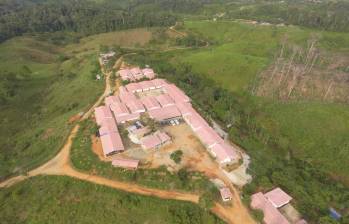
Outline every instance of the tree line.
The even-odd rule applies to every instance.
[[[6,2],[1,5],[0,30],[0,42],[15,36],[21,35],[27,33],[65,31],[81,33],[84,35],[89,35],[99,33],[131,28],[140,27],[167,26],[173,25],[177,18],[171,13],[167,13],[159,11],[150,11],[134,8],[123,9],[109,4],[98,4],[93,2],[80,0],[64,0],[62,1],[46,1],[35,4],[25,4],[20,1],[15,5],[10,2]]]

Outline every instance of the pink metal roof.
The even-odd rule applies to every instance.
[[[109,118],[113,118],[112,114],[110,110],[107,106],[99,106],[101,107],[96,107],[95,110],[95,115],[96,121],[98,125],[102,125],[102,124],[104,120],[104,119]]]
[[[123,103],[126,103],[133,100],[137,100],[136,96],[132,93],[127,91],[120,91],[119,96],[119,97]]]
[[[203,144],[207,147],[211,147],[216,144],[224,142],[223,141],[223,140],[211,127],[207,126],[201,128],[196,131],[195,132],[198,137]]]
[[[190,103],[186,103],[180,102],[181,103],[176,103],[177,108],[178,108],[182,115],[183,116],[185,116],[193,114],[195,111],[192,107]]]
[[[142,90],[141,84],[140,86],[138,83],[130,83],[126,85],[126,87],[127,91],[132,93],[137,92],[143,91]]]
[[[128,69],[121,69],[123,70],[119,70],[118,72],[121,78],[121,79],[125,81],[126,80],[134,80],[133,76],[130,70]]]
[[[110,104],[115,103],[119,103],[121,102],[118,96],[109,96],[105,98],[105,102],[106,106],[110,106]]]
[[[145,97],[141,98],[141,101],[148,111],[156,109],[159,109],[160,108],[160,104],[158,102],[155,98],[156,97],[149,96],[147,97]]]
[[[110,107],[113,112],[116,118],[117,117],[124,116],[129,114],[129,112],[125,104],[123,103],[114,103],[110,105]]]
[[[188,124],[193,130],[194,132],[199,129],[204,127],[208,126],[207,122],[195,111],[193,113],[184,117],[185,120]]]
[[[219,190],[222,198],[224,200],[228,200],[226,199],[230,200],[232,198],[232,194],[229,188],[225,187],[223,188],[222,188]]]
[[[153,82],[153,83],[156,88],[161,88],[168,83],[163,79],[155,79],[151,81]]]
[[[105,119],[103,123],[102,124],[101,129],[100,127],[99,132],[100,136],[102,136],[108,134],[112,132],[118,132],[118,130],[115,122],[114,119],[108,118],[110,119]]]
[[[151,89],[155,89],[155,86],[152,81],[147,80],[145,81],[139,82],[139,84],[143,91],[147,91]]]
[[[173,105],[174,106],[169,106],[164,108],[156,109],[152,110],[148,112],[150,117],[158,121],[162,121],[168,119],[174,118],[176,117],[180,117],[181,115],[181,114],[177,108],[177,107]]]
[[[171,140],[171,139],[166,133],[159,131],[157,132],[156,133],[156,134],[160,140],[162,144],[163,143],[164,143]]]
[[[127,159],[115,159],[112,161],[112,165],[118,167],[129,168],[134,169],[138,168],[139,160]]]
[[[118,124],[124,123],[128,121],[136,120],[140,118],[140,114],[136,113],[132,114],[130,114],[118,117],[116,117],[116,120]]]
[[[227,144],[223,142],[221,143],[213,145],[210,149],[216,155],[217,159],[220,163],[223,163],[230,162],[238,158],[238,156],[236,152],[232,147]]]
[[[265,197],[277,208],[281,207],[284,205],[289,203],[291,199],[293,198],[279,188],[276,188],[272,190],[265,194]]]
[[[156,96],[156,100],[159,102],[162,107],[165,107],[170,106],[175,104],[172,98],[167,94],[163,94]]]
[[[101,139],[103,151],[105,156],[107,156],[115,152],[122,151],[124,151],[124,147],[120,136],[118,132],[112,132],[108,134],[101,136]]]
[[[267,224],[290,224],[286,218],[278,211],[278,209],[273,206],[265,197],[261,192],[260,192],[251,196],[251,207],[254,209],[259,209],[263,211],[264,215],[264,219],[263,221]]]
[[[156,147],[160,145],[161,145],[161,141],[158,137],[157,135],[149,135],[144,137],[140,140],[141,142],[142,148],[147,149],[155,148]]]
[[[128,107],[132,114],[136,113],[140,113],[145,112],[145,107],[144,109],[142,102],[141,104],[140,100],[136,99],[130,99],[127,103],[126,101],[126,106]]]
[[[176,103],[179,102],[190,102],[190,98],[184,94],[185,93],[176,86],[177,85],[172,84],[168,84],[164,86],[165,91],[167,92]]]
[[[141,69],[139,67],[135,67],[130,69],[131,74],[135,76],[136,75],[143,74]]]
[[[149,68],[146,68],[142,69],[142,72],[146,78],[147,77],[148,79],[152,79],[155,78],[155,74],[153,70],[154,69]]]

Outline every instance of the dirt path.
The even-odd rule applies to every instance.
[[[22,175],[11,178],[0,183],[0,187],[8,187],[13,185],[28,178],[39,175],[63,175],[94,183],[103,185],[128,192],[133,193],[157,197],[164,199],[170,199],[186,201],[198,203],[199,199],[199,195],[174,191],[169,191],[149,188],[130,183],[117,181],[94,175],[90,175],[76,170],[72,167],[70,159],[70,152],[74,137],[75,137],[80,127],[78,123],[70,133],[66,142],[58,154],[51,160],[39,167],[27,173],[27,175]],[[237,224],[249,224],[255,223],[253,219],[250,216],[247,210],[243,205],[240,200],[238,192],[225,176],[223,173],[220,173],[216,169],[209,171],[215,175],[226,183],[232,191],[234,196],[233,201],[233,206],[223,206],[217,203],[212,209],[211,211],[228,223]],[[103,100],[111,92],[110,77],[111,73],[107,73],[102,69],[106,78],[106,86],[104,92],[93,106],[82,116],[81,121],[87,119],[92,113],[95,107],[99,105]],[[116,65],[121,65],[122,57],[117,60]],[[202,170],[208,172],[209,168]]]

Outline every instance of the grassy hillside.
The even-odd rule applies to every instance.
[[[63,49],[53,45],[37,41],[28,37],[11,39],[0,45],[1,59],[0,64],[2,79],[6,74],[16,79],[10,82],[13,83],[8,91],[14,93],[5,95],[7,100],[2,104],[0,112],[1,120],[1,133],[0,142],[1,146],[0,163],[0,177],[2,178],[13,173],[23,172],[29,168],[37,165],[55,154],[71,128],[68,122],[70,117],[85,109],[94,102],[96,98],[103,90],[103,83],[94,81],[90,72],[96,67],[96,55],[90,55],[79,58],[70,55],[64,62],[58,59],[64,53]],[[1,79],[3,84],[9,81]]]
[[[191,203],[159,199],[152,197],[141,196],[127,193],[99,185],[72,179],[68,177],[47,177],[41,176],[27,180],[8,189],[2,189],[0,192],[0,215],[1,223],[5,224],[16,223],[105,223],[154,223],[158,224],[163,223],[224,223],[208,212]]]
[[[314,35],[318,35],[318,46],[320,50],[344,56],[348,55],[347,43],[349,39],[347,34],[324,32],[308,30],[295,27],[288,27],[254,26],[229,22],[190,21],[185,23],[184,27],[211,42],[211,46],[207,48],[163,53],[157,53],[145,56],[139,55],[133,55],[128,58],[130,62],[151,65],[161,74],[168,79],[176,83],[182,88],[194,99],[194,103],[224,125],[230,125],[228,129],[231,139],[242,146],[252,157],[250,172],[254,177],[254,181],[244,189],[247,196],[259,190],[268,190],[275,186],[280,186],[285,189],[295,198],[294,203],[305,216],[313,223],[319,223],[319,219],[326,216],[328,207],[333,206],[347,216],[348,201],[349,166],[347,162],[349,158],[348,143],[349,126],[348,122],[349,108],[347,104],[320,101],[310,98],[306,100],[299,99],[281,100],[271,97],[263,97],[257,96],[251,91],[251,87],[257,83],[258,71],[262,71],[275,61],[282,45],[283,37],[287,36],[289,42],[305,48],[309,47],[308,39]]]

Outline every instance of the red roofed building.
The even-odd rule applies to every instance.
[[[153,79],[155,78],[155,74],[153,70],[154,69],[149,68],[145,68],[141,70],[143,71],[142,72],[145,77],[149,79]]]
[[[120,167],[128,169],[137,169],[139,164],[139,160],[127,159],[115,159],[112,161],[112,165],[116,167]]]
[[[120,136],[118,132],[112,132],[108,134],[101,136],[101,140],[102,144],[103,152],[106,157],[114,154],[125,150]]]
[[[139,80],[143,78],[143,74],[141,69],[139,67],[135,67],[131,69],[130,70],[130,71],[135,80]]]
[[[171,106],[170,106],[158,109],[155,109],[148,112],[151,118],[161,122],[161,121],[165,121],[171,119],[181,117],[181,114],[175,105]]]
[[[201,128],[195,132],[198,137],[203,144],[208,148],[213,147],[215,144],[222,143],[224,142],[222,138],[220,138],[220,136],[210,127],[206,126]]]
[[[239,157],[236,152],[231,146],[226,143],[222,142],[223,143],[220,143],[213,145],[210,149],[211,152],[216,158],[220,164],[224,164],[228,163],[237,162],[239,158]]]
[[[166,84],[164,87],[165,90],[171,97],[176,103],[185,102],[190,102],[190,98],[181,90],[175,85],[173,84]]]
[[[293,198],[279,188],[276,188],[272,190],[265,194],[263,195],[275,206],[273,207],[279,208],[289,203],[292,199]]]
[[[141,139],[141,145],[143,149],[147,149],[158,148],[170,141],[170,138],[166,133],[158,131],[150,135],[146,136]]]
[[[134,78],[131,71],[128,69],[122,69],[118,71],[118,73],[123,81],[128,81],[126,80],[134,81]]]
[[[126,87],[127,91],[133,93],[138,92],[142,92],[142,88],[140,84],[139,86],[139,83],[130,83],[126,85]]]
[[[120,90],[119,97],[123,103],[126,103],[133,100],[137,100],[136,96],[132,93],[125,90],[122,90],[121,92]]]
[[[113,132],[118,132],[117,126],[114,120],[115,119],[105,119],[103,123],[102,122],[102,126],[99,129],[99,135],[101,136],[109,134]]]
[[[191,115],[196,112],[193,108],[190,103],[186,103],[180,102],[182,103],[176,103],[177,108],[178,108],[181,113],[183,117],[190,115]]]
[[[155,86],[152,81],[147,80],[145,81],[139,82],[139,84],[143,91],[147,91],[155,89]]]
[[[155,79],[153,80],[152,81],[152,82],[155,87],[156,88],[160,88],[164,87],[167,83],[164,79]]]
[[[159,109],[160,108],[160,104],[158,102],[155,98],[156,97],[148,96],[150,97],[145,97],[141,98],[141,101],[142,103],[148,111],[156,109]]]
[[[119,103],[121,102],[118,96],[109,96],[105,98],[105,105],[108,106],[109,106],[114,103]]]
[[[232,194],[229,188],[225,187],[223,188],[222,188],[219,190],[223,201],[226,201],[224,202],[232,200]]]
[[[260,192],[251,196],[251,206],[253,209],[257,209],[262,210],[264,214],[264,218],[263,221],[267,224],[290,224],[288,220],[283,216],[277,208],[273,206],[271,202],[267,200],[267,198]]]
[[[116,117],[116,120],[118,124],[120,124],[130,121],[136,120],[140,118],[140,114],[138,113],[133,113],[135,114],[130,114],[118,117]]]
[[[130,101],[126,102],[126,105],[131,112],[133,114],[137,113],[141,113],[145,112],[145,108],[144,107],[140,100],[136,99],[132,100],[128,100]]]
[[[184,119],[187,123],[192,129],[195,132],[201,128],[209,126],[205,120],[195,111],[193,113],[184,117]]]
[[[112,114],[109,108],[110,107],[104,106],[99,106],[101,107],[96,107],[95,109],[95,113],[96,123],[101,126],[104,120],[109,118],[113,118]]]
[[[116,118],[119,117],[124,116],[130,114],[130,113],[127,108],[125,104],[123,103],[114,103],[110,105],[111,110],[113,111],[114,115]]]
[[[157,96],[156,95],[156,100],[159,102],[162,107],[172,106],[175,105],[174,100],[167,94],[162,94]]]

